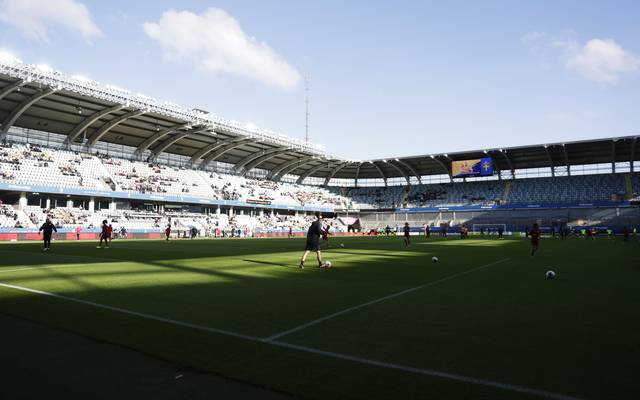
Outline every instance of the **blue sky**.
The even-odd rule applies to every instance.
[[[180,1],[0,0],[0,48],[29,63],[45,63],[68,74],[77,74],[187,106],[203,108],[215,114],[300,138],[304,136],[304,74],[311,77],[311,140],[326,146],[328,153],[355,160],[573,140],[640,133],[640,3],[632,1],[348,1]]]

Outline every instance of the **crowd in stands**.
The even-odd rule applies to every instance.
[[[242,237],[253,236],[259,231],[305,232],[315,218],[311,215],[281,215],[277,213],[269,213],[250,215],[238,214],[230,217],[225,214],[203,214],[179,210],[175,211],[158,212],[145,210],[103,210],[92,213],[81,208],[60,207],[51,209],[43,209],[38,206],[27,206],[22,210],[18,210],[11,206],[0,204],[0,228],[38,228],[48,217],[57,228],[69,228],[73,230],[79,226],[82,230],[98,228],[102,220],[106,219],[113,225],[114,231],[148,230],[155,231],[161,230],[170,225],[174,234],[179,235],[187,234],[194,230],[198,236],[209,237]],[[347,226],[338,219],[328,219],[334,231],[345,231]]]
[[[408,207],[428,207],[470,205],[487,205],[501,203],[580,202],[618,198],[629,198],[640,193],[640,174],[632,174],[629,182],[624,174],[608,174],[502,180],[473,181],[406,186],[343,188],[329,188],[271,181],[165,165],[149,161],[144,162],[112,157],[100,153],[89,154],[4,141],[0,146],[0,181],[18,184],[28,184],[54,187],[58,189],[73,188],[98,189],[108,191],[123,191],[133,193],[184,195],[209,199],[228,200],[254,204],[362,209]]]
[[[412,186],[405,201],[407,206],[414,207],[474,205],[485,205],[494,204],[502,199],[504,188],[504,183],[500,181],[485,181],[481,182],[462,182],[421,185]]]
[[[22,225],[19,220],[17,211],[12,207],[4,204],[0,204],[0,227],[15,227],[19,228],[23,226]]]

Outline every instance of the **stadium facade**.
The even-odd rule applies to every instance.
[[[203,110],[189,109],[145,96],[19,61],[0,63],[0,136],[3,142],[0,160],[0,195],[3,201],[3,232],[10,238],[26,238],[42,217],[35,210],[66,209],[65,229],[91,221],[86,213],[125,219],[140,211],[139,220],[154,220],[154,224],[140,224],[141,232],[156,232],[164,222],[156,219],[175,213],[197,226],[196,219],[236,221],[272,218],[272,231],[304,227],[305,215],[316,210],[343,218],[341,229],[353,224],[354,215],[366,229],[409,222],[415,225],[456,226],[462,223],[477,225],[506,224],[516,230],[536,220],[548,226],[573,224],[621,227],[640,224],[636,203],[640,189],[638,136],[631,136],[439,154],[371,160],[348,160],[328,155],[321,146],[216,117]],[[486,174],[460,174],[455,170],[486,159]]]

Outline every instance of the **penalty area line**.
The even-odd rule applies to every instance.
[[[285,331],[273,335],[264,339],[267,341],[272,341],[299,331],[320,323],[348,313],[394,298],[431,286],[475,272],[492,266],[509,260],[509,257],[458,273],[408,289],[403,290],[389,295],[350,307],[303,324]]]
[[[518,392],[555,400],[581,400],[580,398],[528,387],[466,376],[445,372],[407,366],[317,349],[274,340],[267,340],[258,337],[172,319],[107,305],[58,294],[0,282],[0,287],[59,299],[150,320],[187,328],[245,340],[326,357],[354,362],[370,366],[396,370],[409,373],[433,377],[496,388],[508,391]]]

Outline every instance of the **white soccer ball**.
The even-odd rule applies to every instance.
[[[545,277],[548,279],[554,279],[556,277],[556,273],[554,271],[550,270],[545,273]]]
[[[345,247],[343,243],[342,244],[341,242],[340,247],[344,248]]]
[[[434,256],[432,258],[432,262],[435,263],[437,263],[439,261],[438,257]]]
[[[332,265],[331,261],[326,261],[325,264],[326,268],[331,268],[332,266]]]

